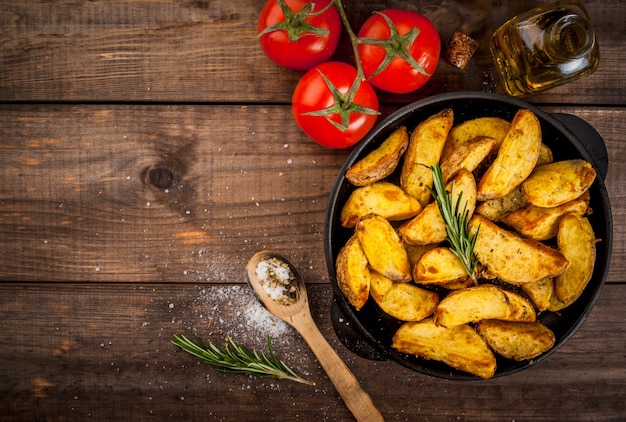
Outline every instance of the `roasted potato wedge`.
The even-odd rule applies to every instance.
[[[492,320],[484,320],[477,323],[476,328],[477,331],[495,352],[506,358],[518,361],[532,359],[549,350],[555,344],[555,335],[549,328],[539,322],[534,322],[530,323]]]
[[[530,204],[503,217],[501,221],[506,225],[512,228],[526,237],[541,241],[550,239],[556,236],[560,219],[564,214],[571,213],[582,217],[588,211],[588,194],[586,198],[579,198],[565,203],[561,205],[549,208],[540,207]]]
[[[436,202],[432,202],[425,207],[423,211],[399,228],[399,233],[402,239],[406,244],[421,245],[425,245],[443,242],[447,237],[446,225],[440,212]],[[476,202],[476,187],[475,180],[472,174],[466,170],[462,169],[456,175],[446,186],[447,192],[452,192],[452,198],[454,207],[461,198],[460,209],[462,210],[465,204],[469,217],[473,214]]]
[[[567,307],[573,303],[571,302],[563,302],[558,299],[554,293],[550,299],[550,302],[548,306],[548,310],[552,312],[557,312]]]
[[[542,143],[536,165],[536,167],[541,165],[548,164],[553,162],[553,154],[550,148],[546,146],[546,145]]]
[[[371,272],[371,284],[370,293],[372,297],[381,309],[387,314],[401,321],[419,321],[431,315],[439,302],[439,296],[434,292],[423,289],[411,283],[395,282],[375,272]]]
[[[463,278],[455,281],[445,282],[437,284],[437,286],[449,290],[458,290],[467,288],[475,285],[474,281],[469,277]]]
[[[425,253],[413,268],[413,278],[417,284],[436,284],[462,281],[468,279],[473,283],[470,276],[467,273],[458,257],[447,247],[437,247]]]
[[[451,292],[441,300],[434,313],[434,319],[437,325],[448,327],[474,322],[484,319],[521,320],[528,321],[527,309],[522,309],[521,301],[522,297],[509,296],[510,292],[492,284],[482,284],[477,286]]]
[[[441,167],[443,178],[445,183],[461,169],[473,172],[483,161],[493,149],[496,143],[495,139],[488,137],[479,137],[475,139],[462,144],[455,149],[446,157],[441,161]]]
[[[499,221],[505,216],[512,212],[517,210],[527,205],[528,203],[520,185],[508,194],[500,198],[481,201],[477,207],[475,212],[493,221]],[[551,150],[546,145],[542,144],[540,149],[540,153],[537,162],[537,166],[545,164],[551,163],[553,159]]]
[[[522,191],[521,186],[520,186],[511,192],[503,197],[480,202],[476,208],[475,213],[493,221],[500,221],[505,216],[512,212],[521,208],[528,204]]]
[[[563,273],[557,276],[555,280],[555,295],[558,301],[569,304],[575,301],[581,294],[592,276],[595,263],[596,251],[596,242],[595,235],[591,226],[587,218],[574,215],[575,214],[568,214],[563,216],[560,222],[557,237],[558,247],[560,251],[568,260],[570,264]]]
[[[551,278],[546,278],[534,282],[521,284],[522,291],[531,299],[535,306],[540,311],[544,311],[549,308],[554,289],[554,280]]]
[[[405,155],[400,177],[400,185],[407,193],[413,196],[424,206],[430,201],[431,195],[428,187],[432,187],[432,174],[430,166],[439,163],[444,145],[454,119],[452,109],[445,109],[422,122],[413,130]]]
[[[433,244],[423,245],[412,245],[404,244],[409,260],[411,267],[414,267],[422,256],[427,252],[432,249],[433,249],[439,245],[434,243]]]
[[[405,282],[411,280],[411,269],[407,253],[398,235],[393,227],[388,220],[375,214],[368,214],[360,219],[356,226],[356,233],[371,268],[394,281]]]
[[[559,161],[541,166],[537,167],[529,177],[522,183],[522,189],[526,199],[528,202],[539,207],[555,207],[578,198],[589,189],[596,177],[596,172],[590,163],[584,160],[579,159]]]
[[[397,129],[377,148],[356,163],[347,170],[345,176],[354,186],[364,186],[382,180],[391,174],[396,168],[401,158],[408,146],[409,140],[408,132],[406,126],[402,126]]]
[[[479,262],[492,274],[504,281],[515,284],[521,284],[536,281],[544,278],[556,276],[565,270],[569,261],[558,251],[540,242],[530,239],[523,238],[511,232],[501,228],[489,220],[481,216],[475,215],[469,222],[469,231],[472,236],[478,231],[474,252]]]
[[[493,377],[496,369],[496,360],[494,354],[480,335],[471,327],[465,324],[448,328],[436,325],[431,317],[418,322],[406,322],[398,329],[393,338],[392,347],[400,352],[442,362],[454,368],[477,376],[486,379]]]
[[[370,286],[370,295],[374,300],[374,301],[379,304],[385,301],[385,297],[395,282],[387,277],[381,275],[375,271],[371,271]]]
[[[504,119],[496,117],[486,116],[465,121],[453,126],[450,131],[444,149],[444,158],[449,156],[452,152],[461,145],[480,137],[488,137],[495,140],[491,153],[495,153],[500,146],[510,126],[510,122]]]
[[[360,217],[371,213],[375,213],[391,221],[397,221],[411,218],[421,212],[422,208],[419,202],[413,197],[407,194],[398,186],[392,183],[381,181],[355,189],[351,194],[341,210],[340,217],[342,226],[350,228],[355,226]]]
[[[498,319],[507,321],[528,322],[534,322],[536,319],[536,313],[532,303],[522,296],[509,290],[503,289],[512,308],[511,314]]]
[[[531,110],[521,109],[516,114],[499,149],[496,157],[483,176],[478,184],[477,193],[478,200],[486,200],[500,198],[511,192],[525,180],[531,173],[537,162],[542,142],[540,122]]]
[[[362,308],[368,300],[371,282],[371,274],[368,261],[357,236],[353,235],[344,246],[340,250],[336,262],[336,273],[338,286],[349,302],[358,310]]]

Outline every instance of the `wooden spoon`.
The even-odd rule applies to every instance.
[[[295,328],[306,341],[342,398],[344,402],[358,421],[384,421],[383,417],[374,404],[371,398],[360,386],[359,382],[350,370],[333,349],[320,332],[311,316],[305,284],[296,269],[288,260],[273,251],[261,251],[254,254],[247,265],[247,280],[259,299],[266,309]],[[273,257],[275,257],[289,265],[299,287],[299,294],[294,303],[286,304],[279,303],[270,297],[256,274],[256,270],[260,262]]]

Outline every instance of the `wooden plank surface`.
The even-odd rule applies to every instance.
[[[526,99],[548,111],[574,114],[591,123],[605,139],[610,159],[606,182],[614,218],[613,258],[603,293],[584,325],[564,346],[546,360],[516,375],[477,382],[454,382],[421,375],[391,362],[366,360],[342,345],[329,319],[332,295],[323,253],[324,220],[328,196],[347,151],[328,150],[310,142],[293,121],[289,104],[300,73],[279,68],[263,56],[256,39],[257,18],[264,0],[3,1],[0,6],[0,321],[0,420],[223,420],[349,420],[353,419],[302,339],[290,327],[270,316],[257,303],[243,279],[246,260],[259,249],[272,248],[292,258],[308,283],[314,320],[389,421],[475,421],[621,421],[626,413],[626,325],[624,320],[626,256],[626,88],[621,68],[626,49],[626,8],[621,0],[584,0],[595,25],[602,54],[597,72],[578,81]],[[418,10],[432,19],[446,45],[455,29],[476,37],[482,46],[464,72],[441,61],[433,79],[423,89],[406,96],[380,94],[384,116],[406,103],[446,91],[499,91],[488,48],[490,33],[509,17],[545,1],[389,1],[376,3],[344,0],[349,19],[355,30],[375,10],[394,6]],[[195,334],[221,345],[227,335],[248,347],[264,349],[266,335],[271,335],[276,353],[316,386],[219,373],[171,345],[173,333]],[[351,52],[344,35],[335,58],[349,61]]]
[[[225,2],[207,1],[186,1],[182,2],[133,0],[109,2],[80,0],[69,2],[44,2],[22,1],[6,2],[0,5],[0,29],[3,41],[0,46],[0,101],[132,101],[187,102],[288,103],[301,73],[280,69],[264,57],[256,40],[258,16],[264,2],[239,0]],[[430,84],[412,95],[382,95],[383,102],[404,103],[438,93],[457,90],[479,90],[494,89],[497,83],[489,51],[489,37],[499,25],[515,14],[545,3],[540,0],[508,2],[482,0],[470,5],[461,0],[429,2],[409,2],[399,0],[386,2],[386,6],[417,10],[429,17],[439,30],[445,48],[454,30],[462,30],[479,40],[481,48],[464,72],[442,61]],[[624,104],[624,79],[613,76],[622,73],[621,61],[626,51],[626,39],[623,26],[626,16],[619,0],[586,0],[585,4],[595,24],[602,57],[599,69],[592,75],[574,84],[530,99],[539,102],[558,102],[565,94],[569,103]],[[345,2],[351,24],[356,31],[373,10],[384,6],[351,0]],[[336,57],[344,61],[351,56],[345,36]]]
[[[326,421],[351,420],[351,416],[302,339],[291,328],[262,309],[247,286],[219,285],[164,285],[4,284],[0,301],[0,315],[4,327],[0,334],[0,405],[3,420],[180,420],[313,420]],[[535,366],[515,375],[479,382],[450,382],[415,373],[392,362],[369,361],[355,355],[340,343],[330,324],[329,309],[332,299],[329,285],[309,284],[313,316],[325,336],[342,356],[388,421],[424,420],[539,421],[544,420],[593,421],[617,421],[626,413],[626,362],[622,312],[626,289],[610,284],[580,331],[552,356]],[[198,335],[221,346],[226,335],[249,348],[266,349],[265,335],[271,335],[277,355],[315,386],[222,373],[197,361],[169,343],[172,334]],[[555,420],[553,410],[559,409]]]
[[[239,275],[248,257],[258,250],[268,248],[290,253],[311,280],[328,281],[323,254],[324,222],[328,196],[347,152],[327,150],[308,140],[291,120],[288,106],[139,106],[59,105],[55,106],[16,105],[0,107],[0,166],[3,175],[0,184],[0,247],[1,279],[22,281],[211,282],[241,282]],[[625,203],[622,180],[626,180],[625,150],[622,134],[626,129],[626,112],[622,108],[561,108],[546,109],[578,115],[600,130],[610,152],[610,170],[606,181],[614,212],[615,226],[614,256],[608,282],[623,281],[626,258]]]

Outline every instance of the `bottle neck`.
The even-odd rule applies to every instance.
[[[593,29],[590,22],[579,15],[573,14],[568,14],[563,16],[553,23],[547,32],[546,47],[548,54],[555,59],[560,60],[566,60],[578,58],[586,54],[592,47],[594,42]]]

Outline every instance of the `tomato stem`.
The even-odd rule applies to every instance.
[[[328,6],[315,13],[314,10],[315,4],[310,2],[304,6],[297,12],[292,11],[287,5],[284,0],[276,0],[286,19],[264,29],[258,36],[259,37],[275,31],[285,31],[288,37],[291,42],[296,42],[302,37],[307,35],[322,36],[328,35],[328,30],[314,26],[306,21],[307,18],[316,16],[327,11],[333,3],[331,1]]]
[[[358,50],[358,39],[351,27],[346,14],[341,0],[333,0],[333,2],[336,6],[343,24],[349,37],[355,58],[355,60],[357,71],[357,77],[362,81],[366,80],[362,65],[362,64]]]

